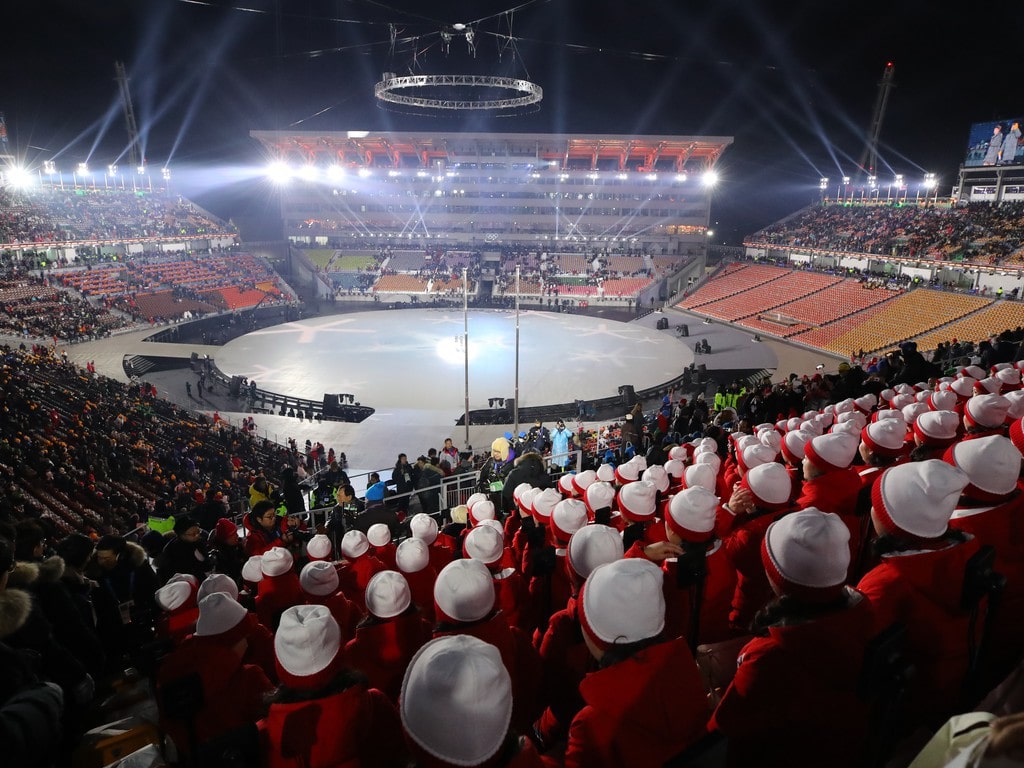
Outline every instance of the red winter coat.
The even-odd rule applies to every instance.
[[[428,564],[425,568],[413,573],[403,573],[409,585],[412,601],[420,610],[425,619],[433,626],[435,618],[433,590],[437,575],[432,565]]]
[[[753,638],[739,653],[737,673],[723,696],[708,726],[721,731],[729,738],[729,766],[806,766],[855,767],[863,763],[860,751],[868,728],[869,711],[866,703],[858,697],[857,690],[865,649],[873,630],[869,604],[863,596],[854,592],[851,606],[806,622],[769,626],[767,636]]]
[[[315,595],[304,591],[305,603],[311,605],[322,605],[328,608],[339,627],[341,632],[341,642],[345,643],[354,636],[356,626],[362,618],[359,608],[352,603],[340,590],[329,595]]]
[[[528,636],[517,628],[510,626],[499,611],[476,623],[440,623],[433,633],[434,638],[450,635],[470,635],[493,645],[498,649],[511,678],[513,697],[512,723],[520,733],[527,733],[540,712],[541,704],[540,694],[542,663],[538,652],[532,645]]]
[[[499,609],[510,625],[517,627],[525,633],[530,636],[537,625],[533,610],[532,601],[527,582],[523,578],[521,574],[513,568],[509,567],[492,572],[495,594],[495,607]]]
[[[1000,678],[1010,671],[1008,667],[1018,659],[1024,646],[1024,538],[1024,494],[1019,494],[1010,500],[994,506],[962,507],[955,510],[949,524],[953,528],[973,535],[981,545],[992,545],[995,549],[994,570],[1005,577],[1006,583],[988,640],[991,663]]]
[[[897,552],[882,556],[881,563],[864,575],[857,587],[869,599],[874,616],[874,631],[879,632],[898,620],[908,627],[908,654],[916,669],[908,699],[908,712],[912,718],[948,717],[960,692],[968,666],[968,638],[969,614],[960,608],[966,561],[980,549],[979,541],[973,538],[963,543],[951,543],[938,550]]]
[[[372,545],[370,547],[369,554],[376,558],[384,565],[385,569],[393,570],[397,570],[396,559],[396,553],[397,547],[393,542],[389,542],[385,545],[380,547]]]
[[[193,605],[189,607],[185,607],[169,611],[162,612],[157,618],[155,624],[155,630],[157,638],[171,641],[175,645],[179,644],[195,631],[195,627],[198,617],[198,607]]]
[[[396,617],[388,620],[373,619],[364,620],[356,629],[355,637],[347,643],[345,650],[347,665],[364,673],[369,681],[370,686],[381,691],[393,702],[397,703],[405,671],[414,654],[431,638],[432,628],[419,611],[414,609]]]
[[[344,564],[339,570],[339,579],[340,589],[351,602],[358,607],[361,616],[365,614],[365,589],[372,576],[384,569],[383,564],[369,553],[367,553],[355,559]]]
[[[728,620],[732,627],[745,631],[757,612],[774,596],[765,572],[761,557],[761,545],[767,529],[772,522],[784,514],[768,512],[753,517],[747,516],[737,517],[732,530],[723,540],[726,555],[738,575]]]
[[[666,761],[704,736],[709,714],[705,689],[685,641],[677,639],[646,648],[630,658],[587,675],[579,687],[585,705],[572,721],[564,761],[565,768],[661,768]]]
[[[401,735],[401,724],[395,707],[380,691],[369,689],[363,684],[355,684],[340,692],[323,698],[287,704],[272,704],[267,716],[259,725],[263,768],[398,768],[405,765],[405,749]]]
[[[161,692],[167,684],[194,673],[199,675],[202,687],[204,704],[194,715],[195,734],[199,744],[258,720],[265,710],[262,697],[275,686],[258,667],[242,663],[242,659],[234,649],[212,643],[201,644],[191,638],[186,640],[167,656],[161,664],[157,678],[158,703],[162,699]],[[187,722],[169,718],[161,712],[161,725],[183,754],[191,754]]]
[[[565,609],[552,615],[540,645],[540,654],[543,666],[543,698],[550,703],[535,725],[545,745],[555,744],[566,736],[570,724],[584,703],[578,689],[586,674],[596,669],[596,662],[585,644],[578,616],[577,599],[572,597]]]
[[[306,594],[301,588],[298,576],[293,570],[278,576],[265,576],[259,583],[257,596],[255,600],[255,611],[259,619],[260,623],[272,631],[276,631],[281,614],[290,607],[306,603]]]

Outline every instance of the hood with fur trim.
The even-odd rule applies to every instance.
[[[133,568],[137,568],[143,564],[148,562],[148,557],[145,549],[140,545],[133,542],[126,542],[126,560]]]
[[[8,585],[15,588],[28,587],[32,585],[51,584],[59,582],[64,574],[65,564],[62,558],[58,556],[52,556],[40,561],[18,561],[14,571],[9,578]]]
[[[36,583],[39,578],[40,572],[39,564],[33,562],[23,561],[17,561],[13,570],[10,574],[8,580],[8,588],[27,588]]]
[[[0,591],[0,640],[3,640],[20,630],[26,624],[32,609],[32,599],[29,593],[20,589],[8,588]]]

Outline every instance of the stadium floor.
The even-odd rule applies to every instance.
[[[413,309],[320,316],[247,334],[221,347],[143,342],[153,331],[148,329],[67,347],[68,357],[81,366],[93,360],[99,373],[126,381],[121,361],[128,354],[167,355],[186,359],[193,353],[210,355],[224,373],[254,377],[262,388],[290,395],[320,399],[325,392],[355,394],[355,399],[377,411],[361,424],[307,421],[269,414],[255,415],[258,433],[278,442],[316,440],[347,454],[352,474],[392,466],[399,451],[414,457],[450,437],[461,447],[468,443],[480,450],[505,429],[491,425],[466,428],[455,424],[464,407],[463,322],[461,310]],[[702,325],[700,319],[672,309],[625,323],[578,314],[520,312],[520,405],[538,405],[614,395],[620,385],[631,384],[638,390],[671,380],[692,362],[705,363],[710,371],[765,369],[811,373],[818,362],[833,370],[838,360],[778,342],[751,343],[751,334],[722,324]],[[515,315],[510,311],[474,310],[470,320],[470,407],[485,407],[489,397],[512,397],[514,390]],[[195,377],[186,369],[148,374],[160,395],[181,405],[212,412],[237,425],[246,414],[237,411],[237,401],[222,391],[207,392],[204,401],[188,400],[184,384]],[[708,339],[713,354],[693,356],[693,346],[702,338]],[[677,337],[675,325],[688,322],[690,337]],[[668,316],[669,329],[656,330],[658,319]]]

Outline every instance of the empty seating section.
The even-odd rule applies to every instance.
[[[56,275],[63,285],[79,290],[84,296],[115,296],[129,292],[130,286],[123,277],[125,270],[123,265],[111,265],[94,267],[88,270],[60,273]]]
[[[388,274],[380,277],[374,285],[374,291],[381,293],[393,292],[414,293],[424,293],[427,289],[428,281],[412,275],[402,274]]]
[[[644,269],[645,266],[643,257],[638,255],[634,256],[610,255],[604,258],[606,269],[611,272],[617,272],[626,275],[631,275]]]
[[[585,254],[569,253],[562,253],[558,254],[552,254],[548,261],[553,264],[558,273],[565,274],[589,274],[591,261]]]
[[[676,256],[652,256],[651,260],[655,273],[659,276],[667,275],[672,273],[683,266],[687,261],[684,257]]]
[[[752,287],[748,290],[701,306],[700,311],[713,317],[729,321],[735,321],[748,316],[774,309],[804,296],[823,289],[841,280],[840,278],[825,274],[812,272],[795,271],[784,273],[777,279]]]
[[[649,277],[630,277],[626,278],[612,278],[602,281],[601,288],[604,296],[609,297],[630,297],[635,296],[652,283],[653,279]]]
[[[998,334],[1007,329],[1024,326],[1024,304],[1019,302],[999,301],[941,328],[919,336],[915,340],[922,351],[936,348],[939,343],[948,341],[954,338],[964,340],[981,340]]]
[[[786,275],[790,270],[780,267],[753,264],[751,265],[729,265],[677,305],[683,308],[698,309],[714,301],[749,290],[754,287]]]
[[[905,294],[885,304],[879,312],[866,321],[860,322],[824,346],[834,352],[848,354],[853,350],[871,352],[890,346],[896,341],[915,337],[976,311],[989,304],[991,300],[980,297],[922,289],[918,289]]]
[[[824,349],[832,349],[832,343],[839,337],[845,334],[853,327],[861,323],[865,323],[885,309],[886,303],[882,302],[842,319],[823,326],[804,330],[799,327],[786,337],[793,341]],[[841,354],[848,354],[852,350],[847,350]]]
[[[787,316],[818,326],[827,324],[846,316],[888,300],[898,295],[898,291],[893,291],[883,288],[870,288],[865,284],[853,279],[846,279],[825,288],[821,291],[779,307],[777,311]]]
[[[179,317],[186,311],[194,313],[207,313],[227,308],[225,306],[219,307],[208,301],[201,301],[177,296],[170,290],[136,294],[134,302],[137,316],[144,320],[158,320]]]
[[[275,296],[279,297],[280,293],[275,291],[274,293],[260,289],[258,285],[255,289],[242,289],[235,287],[229,287],[218,289],[217,292],[222,298],[226,305],[226,309],[232,310],[252,307],[267,299],[268,293],[271,297]]]

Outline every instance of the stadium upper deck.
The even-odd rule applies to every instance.
[[[706,176],[732,141],[731,137],[522,134],[477,134],[337,132],[333,133],[252,131],[292,181],[283,194],[283,214],[286,236],[299,243],[341,245],[353,238],[429,239],[463,243],[501,243],[586,242],[607,250],[639,249],[652,254],[695,254],[705,246],[710,200]]]

